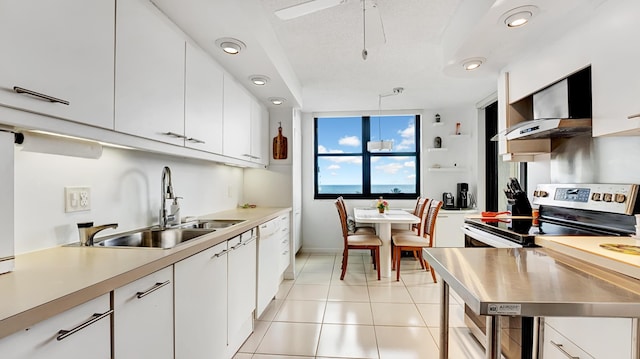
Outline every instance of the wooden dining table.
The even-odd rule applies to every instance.
[[[420,222],[420,218],[402,209],[389,209],[380,214],[377,208],[354,208],[354,220],[358,223],[366,223],[375,225],[376,233],[383,243],[380,249],[380,273],[382,277],[391,277],[391,230],[392,224],[411,224]]]

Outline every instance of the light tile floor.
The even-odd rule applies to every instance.
[[[284,280],[276,297],[255,324],[254,332],[235,355],[234,359],[290,359],[369,358],[373,359],[438,358],[440,285],[433,283],[430,273],[422,270],[414,258],[403,258],[401,266],[401,281],[395,281],[395,276],[377,281],[369,256],[360,251],[350,255],[347,272],[344,281],[340,280],[341,255],[298,255],[296,259],[297,280]],[[449,359],[484,358],[484,351],[480,344],[473,338],[464,324],[462,301],[453,292],[450,301],[450,334]]]

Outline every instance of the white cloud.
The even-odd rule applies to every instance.
[[[346,136],[339,139],[339,144],[345,146],[357,147],[361,145],[360,139],[356,136]]]
[[[407,167],[415,168],[415,161],[408,161],[404,163],[404,166]]]
[[[408,179],[413,180],[416,178],[416,175],[414,174],[407,176]]]
[[[406,139],[413,138],[415,137],[415,128],[413,123],[409,123],[408,127],[404,129],[398,131],[398,132],[401,136],[402,137]]]
[[[396,146],[396,150],[414,149],[415,140],[415,128],[414,123],[409,123],[407,128],[398,131],[398,134],[402,137],[402,141]]]
[[[362,158],[358,156],[341,156],[339,157],[322,157],[325,158],[325,159],[334,163],[344,163],[361,164],[362,162]]]
[[[328,153],[327,149],[325,149],[327,148],[321,145],[318,145],[318,153]]]
[[[330,165],[326,168],[329,170],[336,170],[342,168],[339,165],[335,164],[331,165]]]
[[[402,165],[397,163],[390,163],[388,164],[379,166],[375,166],[375,169],[383,172],[389,174],[394,174],[398,172],[402,167]]]

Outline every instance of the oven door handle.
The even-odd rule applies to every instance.
[[[521,245],[491,234],[481,230],[476,229],[470,226],[465,224],[461,228],[464,234],[469,236],[492,247],[497,248],[521,248]]]

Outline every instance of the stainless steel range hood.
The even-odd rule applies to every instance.
[[[521,122],[507,130],[505,135],[507,140],[570,137],[591,132],[591,77],[590,66],[538,92],[533,95],[533,114],[534,120]]]

